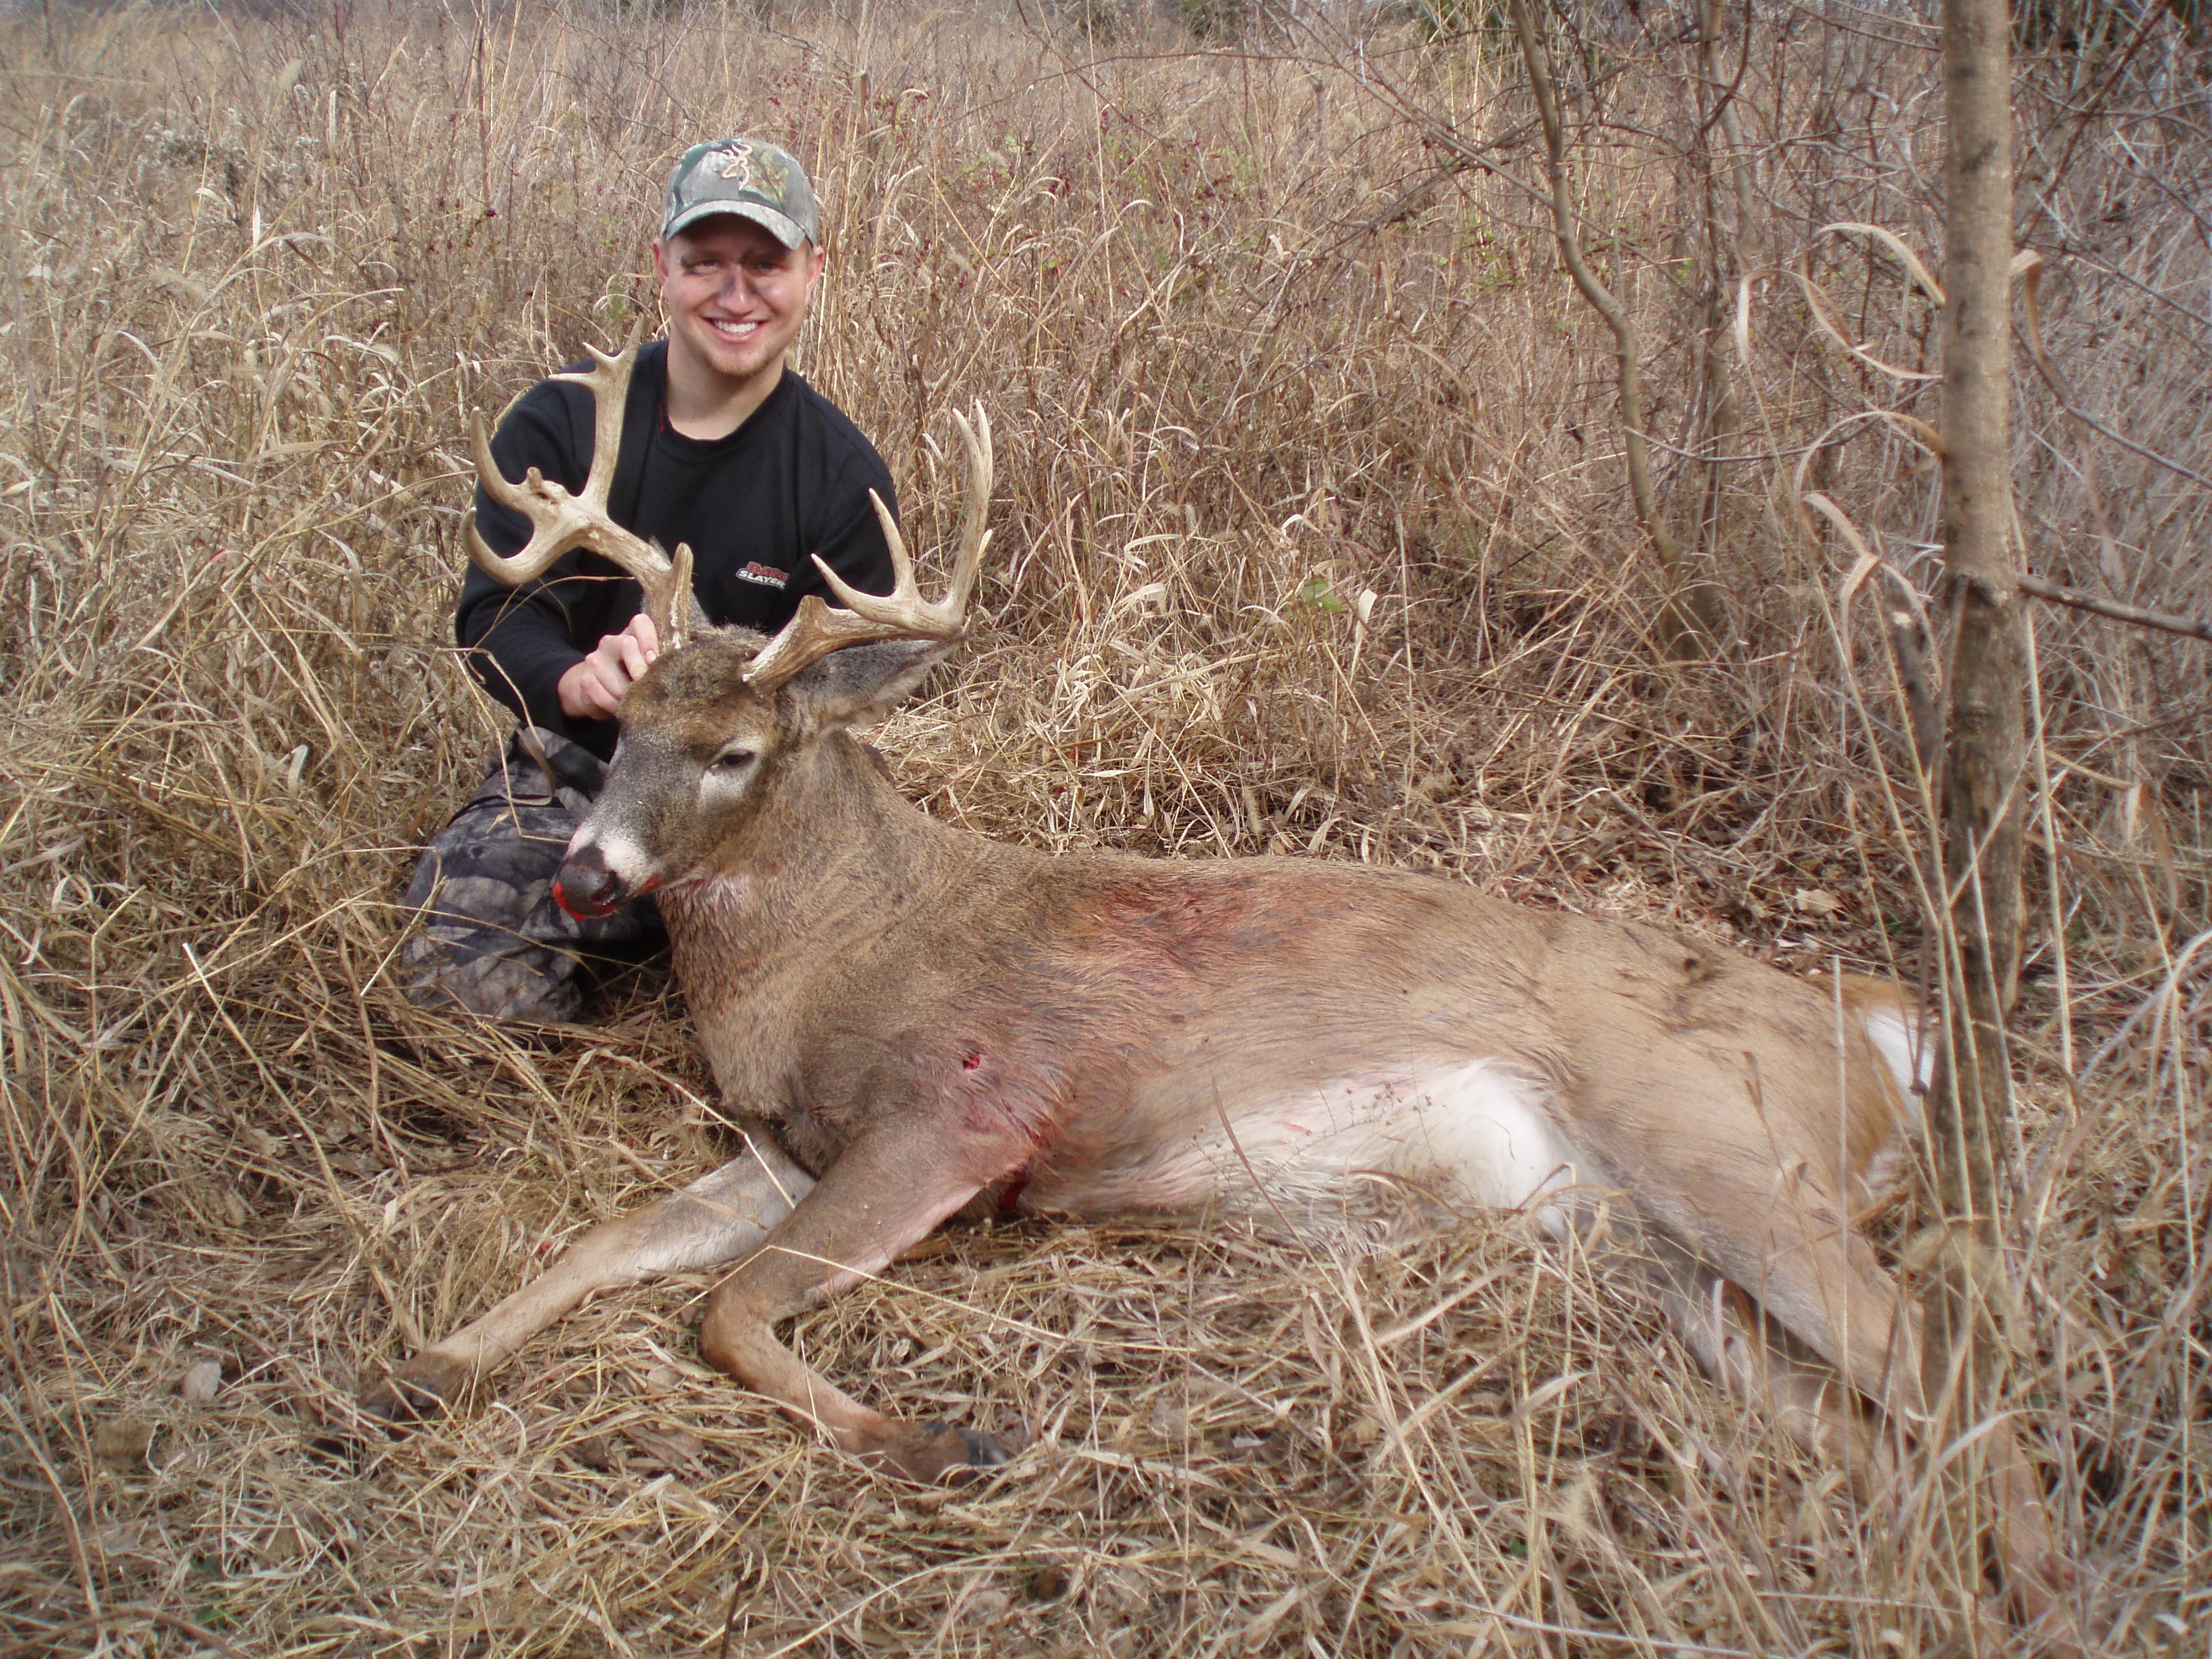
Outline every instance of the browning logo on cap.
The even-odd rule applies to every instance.
[[[712,165],[716,176],[780,203],[787,192],[788,174],[787,159],[780,151],[763,148],[741,138],[716,146]]]

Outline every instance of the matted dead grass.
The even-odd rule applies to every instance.
[[[644,17],[580,9],[410,16],[347,10],[307,23],[129,10],[0,24],[7,317],[0,325],[0,929],[7,1168],[0,1399],[0,1632],[30,1653],[1740,1653],[1937,1650],[1927,1530],[1910,1503],[1862,1511],[1698,1373],[1656,1316],[1513,1218],[1370,1214],[1340,1242],[1284,1243],[1225,1226],[969,1230],[799,1325],[805,1355],[874,1401],[1029,1437],[1013,1465],[969,1487],[922,1492],[870,1475],[699,1367],[693,1279],[608,1301],[568,1322],[469,1415],[343,1453],[319,1446],[357,1385],[513,1288],[579,1230],[688,1179],[727,1147],[673,990],[648,971],[610,987],[595,1028],[538,1042],[410,1011],[389,978],[410,852],[472,786],[499,729],[447,651],[466,416],[627,325],[660,174],[689,138],[742,125],[817,161],[835,259],[803,367],[879,439],[927,547],[952,510],[945,412],[982,398],[1000,433],[999,535],[977,642],[945,686],[881,734],[909,792],[943,817],[1023,842],[1208,856],[1273,849],[1428,868],[1539,903],[1666,919],[1784,963],[1918,971],[1921,833],[1870,619],[1838,608],[1848,553],[1799,529],[1796,468],[1923,577],[1934,495],[1924,465],[1869,409],[1932,416],[1931,393],[1841,352],[1782,279],[1754,285],[1735,447],[1715,450],[1695,348],[1734,331],[1708,304],[1712,221],[1760,268],[1812,249],[1835,317],[1875,358],[1926,368],[1933,314],[1843,218],[1935,247],[1933,68],[1920,22],[1893,9],[1757,33],[1742,86],[1750,197],[1703,188],[1681,43],[1624,29],[1580,42],[1583,187],[1645,327],[1656,435],[1679,450],[1661,483],[1726,590],[1734,635],[1709,662],[1668,665],[1620,468],[1607,341],[1572,298],[1535,213],[1509,181],[1448,167],[1406,117],[1417,108],[1528,169],[1521,96],[1486,40],[1309,27],[1241,50],[1198,50],[1138,15],[1104,49],[999,12]],[[2017,1404],[2078,1561],[2092,1645],[2112,1653],[2201,1649],[2208,1581],[2205,650],[2050,611],[2039,617],[2039,914],[2021,1015]],[[2024,237],[2053,258],[2043,326],[2085,428],[2023,381],[2017,474],[2031,562],[2047,575],[2161,610],[2209,610],[2204,81],[2162,27],[2118,58],[2030,65],[2023,82]]]

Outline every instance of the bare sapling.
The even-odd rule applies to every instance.
[[[1650,1288],[1701,1363],[1870,1496],[1886,1489],[1887,1420],[1910,1434],[1925,1420],[1915,1316],[1850,1218],[1869,1210],[1920,1132],[1915,1101],[1929,1056],[1916,1009],[1893,983],[1804,980],[1662,928],[1528,908],[1427,875],[1301,859],[1151,860],[1106,854],[1053,857],[941,824],[906,801],[851,733],[895,709],[959,641],[989,533],[990,427],[962,422],[968,500],[946,598],[928,604],[887,514],[896,589],[878,599],[829,579],[845,610],[811,599],[773,641],[741,629],[698,627],[630,689],[605,789],[572,841],[555,890],[584,915],[654,893],[724,1110],[750,1127],[745,1152],[684,1192],[588,1235],[539,1282],[407,1362],[368,1403],[393,1418],[457,1401],[584,1295],[673,1268],[732,1264],[708,1300],[699,1346],[708,1360],[856,1455],[917,1481],[1007,1460],[1008,1443],[981,1430],[885,1416],[816,1374],[776,1338],[781,1322],[896,1261],[949,1217],[970,1209],[1103,1218],[1237,1213],[1303,1230],[1340,1224],[1388,1188],[1425,1214],[1522,1208],[1622,1281]],[[507,491],[549,538],[563,534],[576,499],[540,478]],[[608,537],[594,544],[643,577],[667,562]]]
[[[2018,1605],[2040,1614],[2066,1574],[2051,1544],[2039,1486],[2011,1436],[1979,1433],[2003,1415],[2013,1299],[2003,1261],[2002,1170],[2012,1129],[2012,1060],[2005,1030],[2017,987],[2021,928],[2023,836],[2027,791],[2026,646],[2008,475],[2009,284],[2013,260],[2009,16],[2001,0],[1945,0],[1943,34],[1948,134],[1944,179],[1947,219],[1942,386],[1942,526],[1951,618],[1948,743],[1941,787],[1944,901],[1935,920],[1943,969],[1942,1027],[1929,1109],[1936,1221],[1913,1252],[1926,1265],[1923,1387],[1932,1413],[1929,1435],[1943,1563],[1960,1576],[1954,1603],[1972,1607],[1985,1567],[2003,1575]]]
[[[1661,640],[1672,655],[1696,654],[1719,637],[1726,622],[1718,591],[1698,574],[1661,512],[1650,465],[1638,330],[1629,307],[1600,279],[1588,259],[1568,167],[1565,121],[1551,72],[1549,53],[1540,36],[1526,0],[1510,0],[1515,29],[1545,137],[1548,205],[1559,251],[1577,289],[1614,335],[1618,365],[1618,400],[1628,477],[1637,516],[1651,546],[1667,592],[1660,615]]]

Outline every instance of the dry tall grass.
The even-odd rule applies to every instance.
[[[482,1412],[334,1462],[310,1443],[356,1383],[509,1289],[574,1231],[695,1173],[718,1145],[675,994],[650,976],[615,988],[601,1030],[542,1047],[411,1012],[389,979],[410,852],[471,786],[498,728],[446,650],[467,412],[627,328],[659,180],[684,142],[738,126],[778,135],[817,162],[835,260],[803,367],[878,437],[929,545],[952,506],[945,411],[981,398],[1000,432],[1000,552],[977,647],[883,739],[931,810],[1004,837],[1207,855],[1273,848],[1435,868],[1541,903],[1664,916],[1781,962],[1917,971],[1923,833],[1869,599],[1839,603],[1850,551],[1802,527],[1793,492],[1817,486],[1924,584],[1933,476],[1887,410],[1933,417],[1928,364],[1934,313],[1853,220],[1935,249],[1939,97],[1925,21],[1899,8],[1760,15],[1740,79],[1741,192],[1668,16],[1561,43],[1595,246],[1644,326],[1666,507],[1724,587],[1734,634],[1705,663],[1669,666],[1654,644],[1655,590],[1621,478],[1608,339],[1573,297],[1531,201],[1527,103],[1496,43],[1368,19],[1201,51],[1111,8],[1089,38],[1008,12],[374,14],[349,5],[311,25],[138,9],[1,21],[1,477],[0,1033],[7,1065],[0,1631],[34,1653],[1262,1652],[1933,1652],[1951,1628],[1911,1508],[1862,1513],[1698,1374],[1660,1324],[1510,1218],[1390,1249],[1312,1254],[1224,1231],[975,1231],[801,1326],[811,1358],[902,1408],[1031,1427],[1032,1450],[981,1486],[919,1493],[860,1472],[697,1366],[685,1283],[594,1308],[513,1370]],[[2038,930],[2021,1018],[2019,1407],[2078,1560],[2093,1646],[2201,1652],[2209,1619],[2208,1287],[2206,647],[2051,610],[2039,616]],[[2053,578],[2168,611],[2212,610],[2205,82],[2177,32],[2155,21],[2106,53],[2024,70],[2022,236],[2051,258],[2041,322],[2078,423],[2022,362],[2017,477],[2030,563]],[[1787,277],[1756,278],[1741,342],[1728,275],[1795,264],[1808,249],[1848,356]],[[1705,348],[1727,365],[1740,415],[1717,447]],[[1499,176],[1453,160],[1492,143]]]

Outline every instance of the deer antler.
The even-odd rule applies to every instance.
[[[561,557],[580,545],[599,552],[640,582],[663,651],[683,645],[690,620],[692,556],[688,545],[679,544],[673,558],[611,520],[606,502],[618,458],[629,384],[645,321],[641,314],[623,353],[614,357],[587,345],[596,368],[586,373],[558,374],[550,378],[586,386],[595,398],[595,439],[592,462],[582,491],[574,495],[532,467],[520,484],[507,480],[490,454],[483,413],[471,416],[471,447],[480,481],[490,498],[526,518],[533,528],[527,544],[512,557],[497,555],[483,539],[471,514],[465,528],[469,553],[477,567],[502,584],[517,586],[540,575]]]
[[[994,468],[989,422],[979,404],[974,425],[957,412],[953,415],[968,457],[966,500],[960,540],[951,577],[943,599],[933,604],[921,600],[907,549],[891,515],[872,490],[870,495],[884,531],[895,571],[895,590],[888,596],[872,596],[851,587],[817,555],[814,562],[845,609],[832,609],[817,595],[806,595],[788,623],[755,658],[744,674],[748,686],[767,696],[813,662],[848,645],[897,638],[952,640],[963,632],[965,611],[990,534],[986,522]]]

